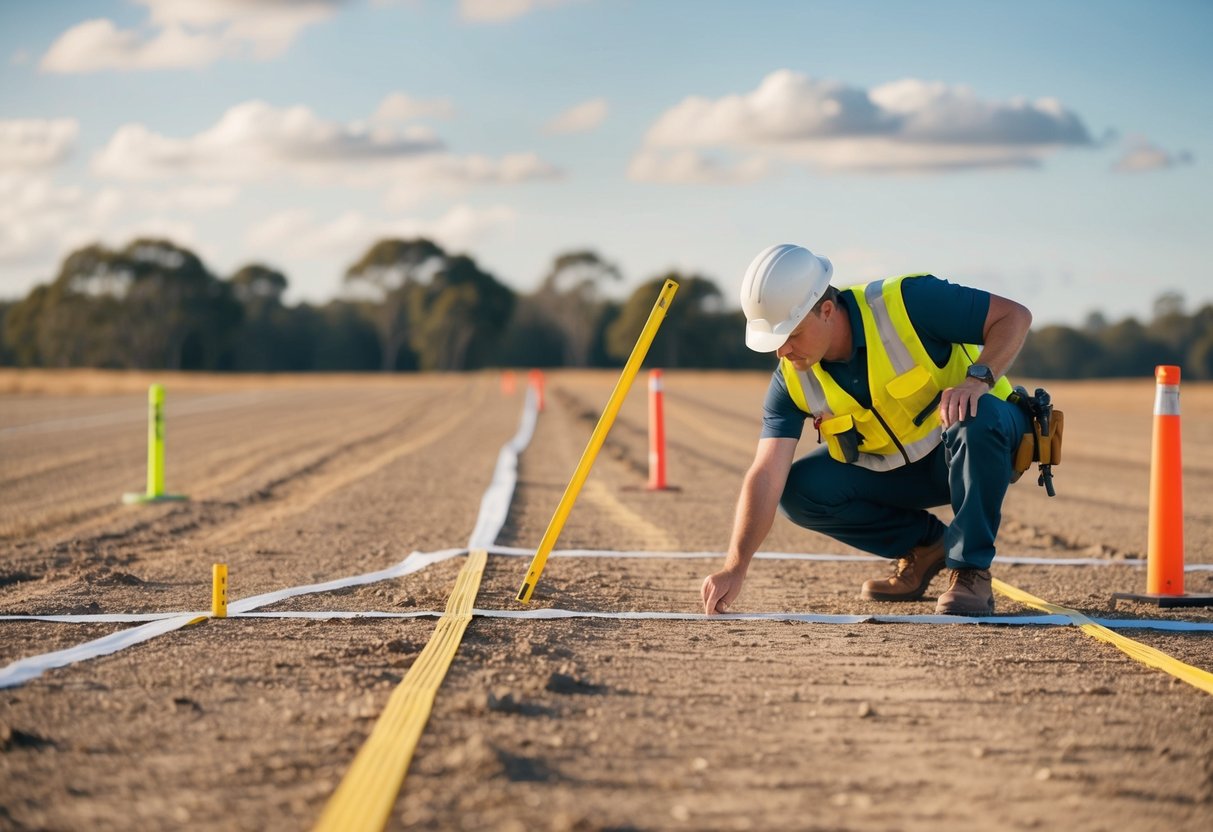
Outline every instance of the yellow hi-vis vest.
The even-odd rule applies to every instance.
[[[960,386],[970,365],[977,362],[980,346],[954,344],[948,361],[941,369],[931,358],[908,317],[901,289],[902,280],[921,275],[907,275],[847,288],[861,314],[866,344],[868,379],[873,407],[865,408],[816,363],[807,371],[797,371],[786,357],[780,360],[780,368],[795,405],[814,419],[832,458],[877,471],[891,470],[924,458],[941,443],[942,433],[939,406],[943,389]],[[1000,377],[990,393],[1005,400],[1013,389],[1006,376]]]

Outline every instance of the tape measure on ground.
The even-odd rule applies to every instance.
[[[1045,601],[995,578],[993,582],[994,590],[1005,596],[1026,606],[1049,613],[1067,616],[1088,636],[1111,644],[1135,660],[1163,671],[1209,694],[1213,694],[1213,673],[1188,665],[1156,649],[1121,635],[1094,621],[1079,611]]]
[[[473,549],[460,572],[444,613],[440,619],[433,635],[396,689],[340,784],[330,799],[315,829],[342,832],[350,830],[380,830],[386,825],[418,742],[428,720],[436,694],[454,657],[469,622],[487,558],[485,549]]]

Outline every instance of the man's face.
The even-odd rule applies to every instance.
[[[788,358],[797,371],[805,371],[813,364],[819,362],[826,353],[830,342],[830,319],[834,310],[832,302],[825,302],[818,313],[811,313],[792,331],[787,340],[776,352],[780,358]]]

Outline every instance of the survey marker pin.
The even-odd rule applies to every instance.
[[[162,384],[151,384],[148,391],[149,412],[148,421],[148,452],[146,493],[126,493],[123,497],[124,504],[135,504],[168,501],[177,501],[189,499],[186,495],[164,493],[164,441],[165,427],[164,410],[165,392]]]
[[[227,603],[228,573],[226,564],[217,563],[212,565],[212,605],[211,616],[217,618],[227,618]]]
[[[546,563],[567,518],[638,371],[678,289],[678,282],[666,280],[586,447],[543,537],[516,598],[520,602],[525,603],[529,601]]]
[[[1213,606],[1213,595],[1193,595],[1184,593],[1183,497],[1179,389],[1181,371],[1179,366],[1160,365],[1156,367],[1156,390],[1151,464],[1146,593],[1114,593],[1112,598],[1142,601],[1162,607]]]

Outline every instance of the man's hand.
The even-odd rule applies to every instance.
[[[711,615],[728,612],[730,606],[739,596],[744,578],[744,571],[726,568],[705,578],[701,590],[706,615]]]
[[[946,429],[956,422],[962,421],[967,417],[976,415],[981,396],[990,391],[989,386],[983,381],[971,378],[965,380],[961,385],[944,390],[941,397],[940,410],[940,415],[943,428]]]

